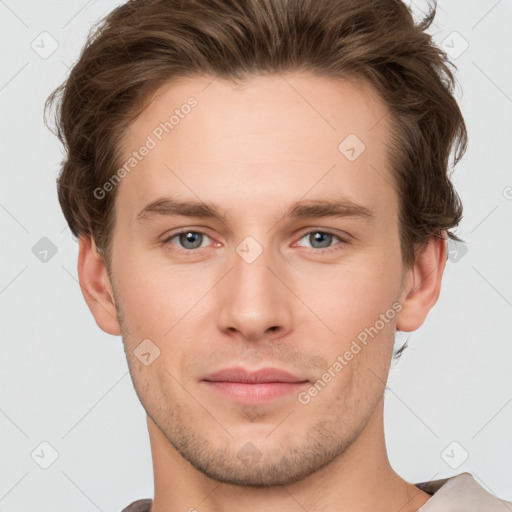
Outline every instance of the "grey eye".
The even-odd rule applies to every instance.
[[[327,232],[321,231],[313,231],[306,234],[300,239],[307,239],[307,240],[312,248],[317,249],[329,248],[333,243],[333,239],[339,239],[339,237],[333,234]]]
[[[196,249],[202,246],[204,239],[204,234],[199,232],[191,231],[188,231],[174,235],[167,240],[170,242],[177,237],[178,241],[178,245],[185,249]]]

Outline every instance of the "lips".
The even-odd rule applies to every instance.
[[[209,375],[202,380],[213,382],[234,382],[250,384],[275,383],[294,383],[307,382],[307,379],[301,378],[293,375],[285,371],[275,368],[266,368],[250,372],[239,367],[227,368]]]
[[[225,399],[241,404],[263,404],[287,397],[298,392],[310,383],[309,381],[285,371],[275,368],[266,368],[255,371],[248,371],[239,367],[223,369],[207,376],[202,381],[208,390]]]

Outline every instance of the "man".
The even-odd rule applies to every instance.
[[[60,98],[59,135],[69,151],[58,181],[60,203],[73,233],[79,238],[78,272],[82,291],[100,329],[122,338],[134,387],[146,411],[154,468],[155,498],[135,502],[124,511],[375,511],[503,510],[503,502],[489,494],[466,473],[450,479],[413,485],[394,472],[387,458],[383,426],[383,398],[396,332],[418,330],[438,298],[446,259],[446,243],[463,212],[447,173],[450,151],[457,144],[456,163],[466,148],[466,128],[451,90],[453,79],[444,57],[424,32],[435,16],[435,8],[419,26],[401,1],[295,0],[134,0],[113,11],[90,39],[66,82],[49,99],[49,104]]]

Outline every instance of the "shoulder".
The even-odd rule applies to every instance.
[[[151,499],[142,499],[134,502],[122,510],[122,512],[150,512],[152,501]]]
[[[432,495],[432,498],[421,507],[418,512],[502,512],[508,505],[512,505],[512,502],[502,500],[492,494],[479,484],[470,473],[465,472],[450,478],[415,484],[419,488]]]

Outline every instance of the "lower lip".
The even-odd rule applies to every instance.
[[[253,384],[237,382],[232,382],[202,381],[207,384],[209,388],[240,403],[265,403],[292,393],[297,393],[309,382],[270,382]]]

